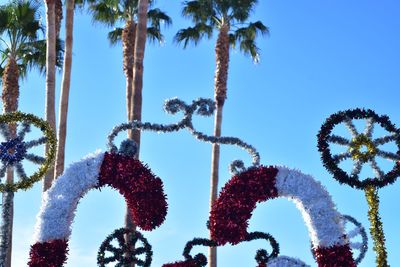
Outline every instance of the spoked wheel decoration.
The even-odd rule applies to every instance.
[[[360,222],[359,223],[356,219],[349,215],[343,215],[343,218],[346,226],[351,230],[347,232],[347,236],[350,240],[350,246],[352,250],[354,256],[358,255],[359,256],[355,257],[355,262],[357,265],[363,260],[368,249],[368,238],[365,229]],[[359,236],[361,238],[361,242],[359,241],[353,241],[351,240],[358,239]],[[353,227],[349,227],[350,224]],[[360,252],[354,252],[358,250]]]
[[[329,172],[333,174],[333,177],[341,183],[345,183],[355,188],[364,190],[369,207],[368,215],[371,224],[370,231],[374,241],[374,249],[377,255],[376,261],[378,266],[388,266],[383,228],[379,213],[379,206],[378,189],[394,182],[400,174],[400,130],[393,125],[387,116],[379,116],[373,110],[356,109],[339,112],[330,116],[322,126],[318,136],[318,149],[321,153],[323,163]],[[338,135],[332,134],[334,127],[342,123],[346,125],[352,136],[351,140]],[[376,161],[378,157],[391,161],[394,165],[392,169],[385,173]],[[361,179],[360,174],[364,164],[369,164],[373,171],[375,177],[371,178]],[[335,155],[331,155],[330,143],[348,147],[347,151],[343,153]],[[350,173],[343,170],[339,167],[339,163],[350,158],[353,162],[353,168]],[[372,138],[375,124],[380,125],[388,134],[378,138]],[[352,120],[366,120],[366,125],[363,133],[359,133]],[[391,142],[395,144],[396,152],[385,151],[380,146]]]
[[[189,254],[194,246],[199,246],[214,247],[218,246],[217,242],[209,239],[201,238],[195,238],[188,242],[185,247],[183,253],[184,259],[186,260],[168,264],[164,264],[163,267],[203,267],[207,265],[207,258],[204,254],[200,253],[196,254],[194,257]],[[249,242],[255,240],[263,239],[269,242],[270,246],[272,247],[272,251],[270,254],[264,249],[259,249],[256,253],[255,260],[257,261],[258,267],[266,267],[268,261],[277,257],[279,253],[279,245],[275,239],[270,234],[261,232],[251,232],[253,233],[248,233],[246,237],[243,241]]]
[[[137,231],[132,231],[125,228],[115,230],[110,236],[109,235],[100,247],[98,254],[97,260],[98,266],[103,267],[108,266],[108,264],[113,263],[112,267],[113,266],[118,267],[130,266],[130,264],[134,264],[140,266],[148,267],[151,265],[153,252],[151,246],[141,233]],[[125,239],[125,235],[129,235],[130,239],[128,241]],[[144,259],[138,258],[142,255],[144,255]],[[112,244],[114,243],[118,244],[118,247]],[[111,254],[113,256],[106,256]],[[139,246],[141,242],[142,246]]]
[[[47,171],[53,162],[55,157],[56,141],[55,135],[51,128],[46,122],[35,116],[19,112],[15,112],[13,113],[9,113],[0,116],[0,132],[5,141],[0,143],[0,160],[1,164],[0,171],[0,177],[2,180],[0,187],[0,192],[9,191],[15,192],[20,189],[29,189],[33,184],[41,179]],[[13,166],[20,181],[10,184],[4,183],[3,179],[7,171],[7,169]],[[49,146],[49,150],[44,157],[29,153],[29,149],[48,143]],[[25,141],[26,134],[30,132],[33,125],[42,131],[43,136],[37,139],[29,141]],[[23,164],[23,160],[29,161],[39,166],[37,170],[32,175],[28,176],[25,171]],[[8,124],[17,124],[20,123],[19,130],[15,133],[11,129]]]
[[[56,142],[56,138],[50,126],[44,121],[34,115],[18,112],[14,112],[0,115],[0,133],[4,141],[0,142],[0,192],[3,192],[3,199],[0,232],[1,237],[0,246],[0,266],[3,266],[9,242],[7,233],[11,231],[10,216],[10,209],[12,205],[13,193],[21,189],[27,190],[44,176],[51,165],[55,157]],[[49,149],[44,157],[33,154],[29,150],[38,146],[44,145],[48,145]],[[42,136],[37,139],[26,141],[26,136],[31,130],[32,125],[41,131]],[[28,176],[25,170],[24,164],[26,164],[25,160],[39,166],[33,174]],[[6,174],[15,172],[17,177],[13,182],[6,180]]]

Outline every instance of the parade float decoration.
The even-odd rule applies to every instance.
[[[4,265],[7,249],[9,245],[8,234],[11,230],[10,216],[9,215],[14,193],[21,189],[26,190],[32,187],[35,182],[39,181],[42,177],[52,165],[55,157],[56,141],[56,137],[50,126],[43,120],[33,115],[20,112],[13,112],[0,115],[0,133],[3,140],[0,144],[0,190],[3,194],[2,210],[0,232],[0,266]],[[43,157],[35,154],[34,149],[47,144],[49,148]],[[7,173],[15,173],[17,179],[10,183],[4,179]],[[25,170],[25,166],[30,164],[34,166],[34,172],[30,174]],[[32,134],[32,129],[36,129],[36,134]]]
[[[373,250],[376,252],[376,263],[378,267],[383,267],[388,266],[384,232],[383,227],[379,213],[379,202],[378,189],[393,183],[400,174],[400,131],[390,120],[386,115],[380,116],[371,110],[357,109],[338,112],[332,115],[328,118],[322,126],[318,134],[318,150],[320,151],[323,164],[327,169],[340,184],[344,183],[356,189],[364,190],[367,202],[369,207],[368,214],[370,225],[370,233],[374,242]],[[335,127],[341,124],[345,124],[351,135],[351,139],[335,134]],[[379,166],[377,158],[388,159],[392,164],[391,169],[386,172]],[[362,177],[361,173],[363,166],[369,164],[374,173],[374,177]],[[346,151],[332,156],[331,149],[332,144],[338,145],[347,148]],[[374,137],[373,133],[376,125],[380,126],[386,133],[383,137]],[[353,168],[349,171],[344,170],[340,165],[340,163],[349,159],[353,164]],[[365,121],[365,127],[363,132],[359,132],[353,121]],[[390,143],[395,148],[395,152],[386,151],[382,146]]]
[[[183,113],[182,120],[174,124],[158,124],[136,121],[121,124],[115,127],[108,137],[108,152],[98,152],[91,154],[67,168],[62,176],[57,178],[50,189],[44,193],[36,224],[35,241],[31,248],[28,266],[45,267],[63,266],[67,258],[68,250],[68,243],[75,211],[79,200],[91,189],[98,189],[104,186],[109,186],[119,191],[126,201],[134,221],[140,229],[150,231],[161,225],[167,213],[167,203],[161,179],[153,174],[147,166],[135,158],[138,146],[130,139],[122,141],[119,148],[113,143],[116,136],[123,131],[132,130],[163,132],[174,132],[185,129],[202,142],[235,145],[245,150],[252,156],[252,165],[247,169],[242,161],[236,160],[231,163],[230,170],[233,176],[223,188],[211,211],[208,226],[211,232],[211,239],[195,238],[187,243],[183,251],[184,260],[166,264],[162,267],[200,267],[208,264],[204,254],[191,255],[191,251],[194,246],[222,246],[229,242],[234,245],[258,239],[268,240],[272,248],[270,254],[264,249],[258,250],[255,257],[258,267],[275,266],[309,266],[300,260],[284,256],[279,256],[279,245],[270,234],[259,232],[247,232],[248,222],[257,203],[264,202],[274,198],[281,197],[294,201],[307,226],[312,245],[312,251],[319,266],[355,266],[365,255],[366,243],[352,246],[350,239],[358,234],[362,234],[360,230],[346,234],[344,226],[346,219],[336,209],[330,196],[324,187],[311,176],[282,166],[260,166],[260,156],[254,147],[235,137],[220,137],[210,136],[196,130],[192,122],[192,115],[211,116],[215,109],[214,101],[207,99],[198,99],[189,104],[176,98],[166,101],[164,108],[170,114]],[[117,230],[104,241],[98,252],[98,266],[105,266],[109,265],[122,266],[133,263],[139,266],[150,266],[153,253],[150,245],[141,233],[122,228]],[[360,250],[360,256],[354,260],[351,247]],[[128,239],[124,238],[128,234],[132,237]]]

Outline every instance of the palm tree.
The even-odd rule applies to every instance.
[[[227,86],[229,62],[229,54],[230,46],[234,48],[237,44],[241,52],[251,56],[256,64],[259,60],[259,49],[256,44],[255,40],[258,34],[268,34],[268,29],[261,21],[251,22],[247,22],[258,0],[194,0],[192,1],[185,1],[182,14],[193,21],[194,26],[178,31],[175,37],[176,42],[183,43],[184,49],[192,41],[196,46],[203,37],[211,38],[214,31],[218,32],[215,49],[216,59],[216,66],[214,86],[214,94],[217,110],[215,115],[214,128],[214,135],[220,138],[221,134],[222,115],[224,103],[227,97]],[[213,144],[212,149],[211,183],[210,202],[210,207],[217,197],[218,189],[218,178],[220,149],[218,144]],[[209,266],[216,267],[216,248],[211,248],[209,254]]]
[[[66,11],[65,34],[65,54],[61,87],[59,110],[59,117],[57,139],[58,140],[57,145],[55,166],[53,179],[54,179],[63,173],[64,169],[65,155],[65,148],[67,129],[67,120],[69,101],[69,97],[71,77],[72,60],[73,38],[73,34],[74,14],[75,4],[83,4],[83,2],[79,0],[78,1],[72,0],[66,0]]]
[[[45,70],[46,54],[46,43],[45,39],[39,40],[39,34],[44,33],[44,29],[39,20],[39,5],[32,2],[19,0],[9,3],[0,7],[0,53],[1,57],[0,68],[0,74],[2,78],[2,89],[3,112],[5,113],[17,111],[18,107],[19,89],[19,79],[26,77],[27,73],[31,68],[36,67],[42,72]],[[5,192],[3,195],[3,206],[1,231],[0,256],[0,266],[11,266],[12,238],[13,212],[13,193]],[[13,183],[13,174],[12,169],[7,171],[6,183]],[[15,125],[11,127],[13,134],[15,134]],[[3,209],[7,206],[7,210]]]
[[[171,18],[166,14],[157,8],[148,10],[151,1],[131,0],[100,0],[91,4],[90,9],[92,13],[94,21],[100,22],[110,27],[115,27],[108,35],[109,42],[114,45],[122,41],[123,53],[123,68],[126,79],[126,89],[127,117],[129,121],[134,120],[141,120],[142,106],[142,90],[143,62],[146,39],[155,42],[162,42],[164,38],[161,32],[161,23],[168,27],[172,22]],[[128,138],[134,140],[138,146],[138,154],[140,145],[140,131],[129,131]],[[126,227],[130,229],[136,228],[130,218],[129,209],[127,209],[126,218]]]
[[[45,120],[49,123],[53,130],[57,129],[56,128],[55,109],[55,75],[56,53],[57,26],[56,7],[56,0],[44,0],[46,9],[46,23],[47,27],[46,32],[47,47],[46,52],[46,92],[45,115]],[[54,169],[50,168],[44,179],[43,187],[43,191],[46,191],[51,185],[53,179],[54,173]],[[48,152],[49,148],[46,144],[45,150]]]
[[[109,27],[114,27],[113,31],[109,31],[108,38],[111,44],[114,45],[122,41],[123,53],[123,68],[126,79],[126,91],[127,113],[128,120],[132,120],[133,116],[132,97],[134,56],[138,18],[138,0],[100,0],[92,3],[90,7],[94,21],[102,23]],[[148,39],[153,42],[157,41],[162,42],[164,38],[160,31],[162,22],[167,26],[171,24],[171,18],[159,9],[155,8],[148,11],[147,14],[148,27],[146,27]]]

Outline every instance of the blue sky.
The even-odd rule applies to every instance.
[[[363,192],[337,183],[323,167],[316,146],[316,135],[325,118],[337,111],[350,108],[363,107],[374,109],[377,113],[389,115],[395,124],[400,124],[398,99],[400,78],[399,2],[393,1],[294,1],[262,0],[256,9],[252,20],[262,20],[270,29],[270,37],[257,39],[261,50],[261,62],[257,65],[237,51],[231,53],[228,88],[228,99],[224,108],[223,135],[239,137],[257,148],[263,165],[285,165],[312,175],[326,187],[341,213],[352,215],[368,229],[367,207]],[[89,15],[78,11],[76,18],[66,160],[67,165],[98,149],[106,150],[106,136],[114,126],[125,121],[125,83],[122,67],[122,49],[120,45],[111,47],[106,38],[108,28],[93,24]],[[163,180],[170,207],[165,223],[155,231],[144,233],[154,248],[153,266],[182,259],[181,254],[186,242],[195,237],[207,237],[207,228],[211,145],[196,141],[186,130],[179,133],[167,134],[143,133],[140,158]],[[171,41],[178,29],[191,25],[188,21],[180,17],[181,1],[159,1],[156,6],[166,11],[173,19],[173,25],[165,31],[165,43],[161,45],[147,45],[145,55],[143,101],[143,121],[162,123],[179,121],[181,117],[163,114],[163,100],[176,96],[188,102],[199,97],[213,97],[214,53],[215,39],[202,41],[198,46],[183,50]],[[95,266],[97,250],[104,238],[114,230],[123,226],[124,212],[124,200],[114,191],[108,189],[90,192],[79,204],[70,243],[70,254],[67,266]],[[250,230],[268,232],[276,238],[281,247],[281,255],[296,257],[313,266],[307,230],[295,205],[284,198],[258,205],[250,222]],[[35,217],[39,210],[42,184],[38,183],[29,191],[16,193],[15,201],[14,244],[13,266],[24,266],[27,261],[30,240],[33,234]],[[396,183],[381,190],[381,214],[387,241],[389,263],[398,262],[399,237],[397,199],[400,185]],[[21,84],[20,110],[44,117],[45,78],[34,71]],[[261,242],[233,247],[228,246],[219,250],[219,266],[255,266],[254,256],[257,249],[266,246]],[[227,166],[232,160],[239,158],[250,164],[249,156],[239,149],[223,146],[221,155],[220,188],[231,178]],[[194,123],[201,131],[212,133],[213,119],[195,117]],[[360,266],[374,266],[374,255],[370,238],[368,254]]]

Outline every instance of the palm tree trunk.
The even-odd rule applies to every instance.
[[[46,55],[46,95],[45,118],[48,123],[49,123],[53,130],[57,129],[56,128],[55,115],[55,76],[56,54],[56,23],[55,4],[55,0],[45,0],[46,8],[46,19],[47,27],[46,36],[47,40]],[[46,191],[51,185],[54,175],[54,168],[50,168],[45,177],[43,187],[43,191]],[[46,145],[45,148],[47,152],[50,148]]]
[[[126,80],[126,95],[127,111],[127,115],[128,121],[132,121],[133,111],[132,101],[133,81],[133,73],[134,55],[134,51],[136,35],[136,23],[132,20],[127,21],[122,33],[123,55],[123,69],[125,74]],[[128,131],[128,138],[133,139],[132,131]]]
[[[67,130],[67,118],[68,112],[69,98],[71,75],[72,56],[73,42],[73,32],[74,12],[74,8],[75,0],[66,0],[66,31],[65,52],[62,83],[60,101],[59,113],[58,136],[58,140],[55,169],[54,179],[63,173],[64,168],[65,156],[65,149]]]
[[[229,25],[223,24],[221,27],[218,37],[215,50],[216,54],[215,90],[215,98],[217,110],[215,114],[214,129],[214,136],[219,137],[221,136],[221,129],[223,113],[223,106],[226,98],[229,60]],[[218,144],[212,144],[212,151],[210,191],[210,210],[218,195],[219,165],[220,153],[220,148]],[[217,251],[216,247],[210,247],[209,252],[208,266],[213,267],[217,267]]]
[[[12,238],[14,203],[14,192],[4,192],[2,198],[2,207],[1,218],[0,235],[1,239],[0,244],[0,266],[11,267],[12,245]],[[3,83],[3,90],[2,94],[3,106],[3,112],[6,113],[17,111],[18,107],[19,90],[19,86],[18,82],[19,78],[19,73],[17,64],[15,58],[10,58],[5,68],[2,79]],[[13,167],[7,168],[6,177],[6,183],[14,183]],[[16,124],[10,125],[11,138],[16,137]]]
[[[136,37],[134,45],[134,53],[133,76],[133,82],[132,107],[132,120],[137,120],[141,121],[142,115],[142,99],[143,77],[143,63],[146,40],[147,32],[147,22],[148,0],[139,0],[138,5],[138,22],[136,28]],[[131,132],[131,137],[136,143],[138,148],[137,155],[139,157],[140,145],[140,139],[141,135],[139,130],[135,130]],[[129,209],[127,209],[125,221],[127,228],[132,229],[136,228],[134,224],[131,219],[131,215]],[[130,267],[134,267],[136,265],[131,263]]]

